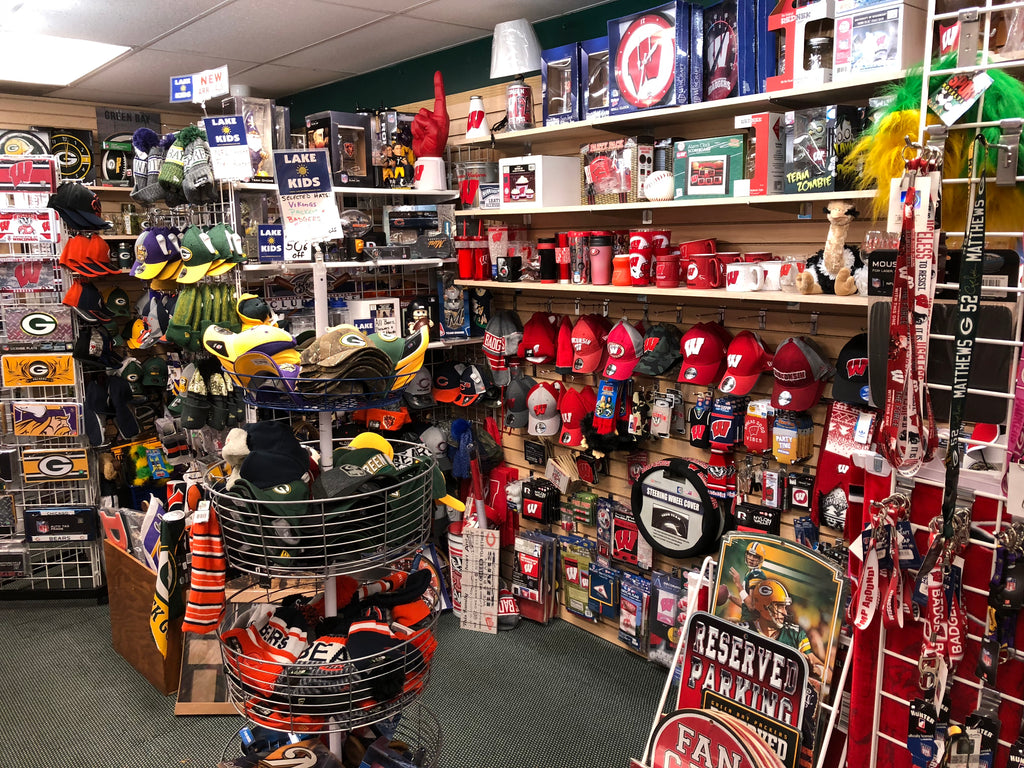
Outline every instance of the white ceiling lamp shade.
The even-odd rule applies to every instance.
[[[105,44],[90,41],[55,37],[48,35],[19,32],[0,31],[0,50],[4,51],[0,59],[0,80],[64,86],[79,79],[127,51],[130,47]]]
[[[541,47],[533,27],[525,18],[498,23],[495,27],[493,36],[490,75],[491,79],[509,77],[539,70],[541,66]]]

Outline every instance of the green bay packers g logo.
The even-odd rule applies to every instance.
[[[71,458],[65,455],[59,454],[47,456],[39,460],[38,465],[38,471],[45,476],[55,478],[65,476],[69,474],[75,469],[75,465]]]
[[[191,260],[193,255],[191,249],[187,247],[182,247],[179,249],[182,261],[186,263]]]
[[[367,347],[367,340],[362,335],[355,333],[345,333],[339,340],[340,344],[349,347]]]
[[[44,336],[52,334],[57,328],[58,323],[55,317],[45,312],[33,312],[25,315],[20,322],[21,330],[28,335],[37,336]]]
[[[30,362],[23,368],[23,372],[26,374],[28,379],[35,381],[52,379],[55,370],[51,364],[44,360],[35,360]]]

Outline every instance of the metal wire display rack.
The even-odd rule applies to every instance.
[[[389,637],[389,644],[366,655],[353,654],[350,648],[358,623],[343,637],[324,636],[306,642],[293,663],[284,662],[277,646],[278,627],[269,628],[276,642],[249,642],[268,627],[277,605],[298,595],[311,612],[323,605],[323,596],[292,586],[266,592],[268,602],[242,603],[229,602],[220,630],[221,646],[229,697],[241,714],[257,724],[274,730],[305,734],[347,731],[394,718],[417,699],[427,682],[436,645],[434,631],[440,607],[439,595],[429,586],[422,599],[429,608],[429,614],[413,627],[403,627]],[[374,623],[373,633],[379,636],[384,625]],[[386,569],[368,575],[386,575]],[[299,631],[289,629],[289,638]]]
[[[409,379],[406,375],[395,375],[377,378],[336,380],[298,377],[293,379],[273,376],[248,375],[244,376],[229,371],[233,382],[240,386],[246,403],[253,406],[293,412],[321,412],[356,411],[371,408],[383,408],[393,405],[401,400],[404,388],[394,386],[401,379]],[[323,391],[328,386],[333,386],[337,391]]]

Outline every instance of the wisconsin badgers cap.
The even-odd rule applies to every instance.
[[[486,328],[483,343],[483,351],[496,384],[503,387],[510,383],[511,377],[508,367],[508,359],[518,357],[524,331],[517,314],[509,311],[500,311],[493,314]]]
[[[529,434],[540,436],[557,436],[561,427],[561,416],[558,410],[558,402],[562,393],[561,383],[544,381],[538,384],[531,389],[527,399],[528,423],[528,430]]]
[[[583,424],[592,416],[596,406],[596,394],[592,387],[585,387],[580,391],[569,388],[562,397],[559,403],[559,409],[561,417],[561,430],[558,443],[568,446],[580,446],[583,442]]]
[[[668,324],[655,324],[648,329],[643,340],[643,352],[634,372],[641,375],[650,376],[660,376],[666,374],[681,358],[681,333],[675,326]]]
[[[537,384],[532,378],[523,376],[515,379],[507,387],[505,399],[506,404],[505,423],[506,427],[517,429],[527,427],[529,422],[528,415],[527,399],[531,390]]]
[[[563,375],[571,374],[574,355],[571,338],[573,324],[567,315],[562,315],[558,325],[555,360],[555,371]]]
[[[832,392],[833,399],[861,407],[870,407],[870,400],[871,391],[869,377],[868,335],[864,333],[853,337],[845,344],[838,357]]]
[[[603,366],[602,362],[607,352],[606,345],[608,330],[606,323],[600,316],[590,315],[584,315],[572,326],[571,341],[574,353],[572,372],[581,374],[594,373],[600,370]]]
[[[521,354],[527,361],[537,364],[543,364],[552,362],[556,356],[558,328],[555,321],[557,316],[542,312],[535,312],[524,327]]]
[[[758,335],[750,331],[741,331],[728,346],[726,357],[726,371],[717,388],[726,395],[744,396],[750,393],[762,373],[771,369],[771,356]]]
[[[608,358],[603,373],[603,377],[619,381],[627,380],[632,376],[643,350],[644,340],[643,335],[631,324],[625,320],[620,320],[608,334],[607,342]]]
[[[701,385],[712,384],[719,381],[725,370],[727,348],[732,339],[732,335],[717,323],[700,323],[694,326],[683,335],[680,347],[683,360],[677,381]]]
[[[793,411],[802,411],[810,409],[818,402],[827,380],[832,374],[831,366],[827,363],[812,341],[806,337],[789,337],[779,346],[773,359],[773,369],[775,380],[772,397],[772,405],[776,408]]]

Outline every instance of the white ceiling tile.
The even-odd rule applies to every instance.
[[[527,18],[531,21],[556,16],[580,6],[580,0],[516,0],[512,2],[505,0],[477,0],[477,2],[465,2],[465,0],[435,0],[433,2],[410,9],[405,13],[413,17],[477,27],[492,33],[496,23],[517,18]]]
[[[230,83],[250,85],[254,96],[266,98],[278,98],[301,91],[341,80],[352,75],[353,73],[290,67],[273,64],[266,64],[254,68],[232,78]]]
[[[274,63],[300,67],[315,67],[326,62],[349,71],[364,73],[428,53],[485,36],[485,32],[462,26],[413,18],[406,16],[391,16],[357,31],[280,59]]]
[[[321,3],[314,0],[278,0],[271,5],[264,0],[238,0],[231,5],[158,41],[152,48],[166,51],[212,53],[231,59],[262,63],[356,28],[385,16],[383,12]]]
[[[434,0],[315,0],[319,2],[330,5],[336,5],[347,6],[357,8],[366,8],[393,13],[403,12],[412,8],[427,4]]]
[[[141,106],[150,104],[154,102],[154,93],[139,93],[123,90],[113,93],[108,89],[98,89],[82,87],[66,87],[48,92],[46,97],[98,102],[109,104],[121,104],[129,106]],[[163,99],[163,108],[169,108],[169,104],[165,93]]]
[[[81,38],[104,43],[137,46],[144,44],[199,15],[219,6],[230,6],[235,0],[175,0],[171,2],[148,2],[141,5],[138,0],[105,0],[101,3],[81,2],[73,4],[66,10],[47,13],[47,26],[44,32],[61,37]]]
[[[170,90],[169,85],[172,76],[192,73],[225,65],[229,66],[229,82],[232,72],[250,68],[252,64],[190,54],[175,53],[145,49],[125,57],[96,74],[85,77],[77,85],[94,89],[108,89],[115,94],[123,90],[130,93],[165,94],[169,97]]]

